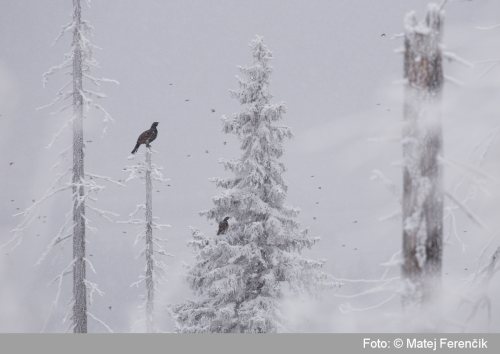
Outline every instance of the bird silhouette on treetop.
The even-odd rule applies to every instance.
[[[137,140],[137,142],[134,148],[131,153],[134,154],[139,150],[140,145],[145,144],[148,148],[150,147],[150,143],[154,141],[157,137],[158,133],[157,127],[159,123],[158,122],[154,122],[151,127],[151,128],[141,133]]]

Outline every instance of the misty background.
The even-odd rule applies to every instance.
[[[191,236],[189,225],[215,235],[216,229],[197,213],[209,208],[216,191],[209,178],[226,174],[217,160],[239,156],[239,143],[221,132],[221,117],[241,110],[227,90],[237,88],[237,66],[251,63],[248,42],[259,33],[274,54],[271,92],[275,101],[288,105],[284,123],[290,126],[296,136],[286,144],[284,162],[287,168],[288,204],[301,208],[300,223],[322,239],[309,256],[326,260],[325,269],[339,278],[366,279],[379,278],[386,268],[380,265],[401,248],[401,219],[379,220],[399,209],[398,199],[382,183],[369,179],[378,169],[401,190],[401,148],[399,140],[402,117],[402,56],[394,51],[402,45],[402,39],[392,36],[403,31],[403,16],[413,8],[422,18],[428,1],[418,0],[255,1],[145,0],[96,0],[83,10],[83,17],[95,27],[93,42],[103,49],[94,53],[101,66],[94,74],[119,80],[120,85],[107,84],[102,90],[109,96],[101,103],[115,119],[104,136],[101,113],[91,112],[85,122],[86,171],[125,180],[124,168],[138,135],[155,121],[159,122],[154,161],[171,181],[154,187],[153,213],[172,227],[161,233],[168,240],[167,251],[176,256],[168,259],[167,281],[158,292],[157,318],[166,332],[174,329],[166,307],[193,297],[184,279],[185,265],[192,262],[192,252],[186,245]],[[67,77],[54,75],[44,90],[40,76],[52,66],[58,64],[69,50],[70,36],[51,46],[61,27],[71,20],[71,0],[0,1],[0,244],[12,237],[11,231],[22,219],[12,216],[40,198],[53,180],[59,152],[70,144],[71,133],[68,129],[51,149],[45,148],[69,115],[35,109],[50,102]],[[500,58],[500,28],[485,32],[475,27],[500,23],[499,0],[456,1],[447,4],[444,42],[448,49],[476,64],[473,68],[446,62],[444,71],[464,84],[446,84],[443,97],[444,153],[447,159],[473,165],[481,152],[475,148],[499,128],[500,66],[484,74],[489,65],[480,61]],[[55,295],[55,286],[47,286],[72,257],[70,243],[55,251],[40,267],[34,265],[71,207],[70,193],[60,195],[45,204],[40,217],[26,233],[23,243],[15,250],[0,252],[0,332],[39,332],[44,325]],[[137,231],[130,225],[114,224],[92,215],[96,233],[88,232],[87,252],[98,273],[87,272],[106,294],[96,298],[90,310],[117,332],[139,331],[143,311],[136,308],[145,289],[129,287],[143,271],[144,259],[135,257],[140,247],[133,245]],[[487,227],[479,228],[459,210],[455,212],[457,233],[446,220],[443,280],[453,307],[461,285],[477,266],[479,253],[489,244],[487,256],[499,245],[500,167],[500,141],[493,140],[480,170],[489,177],[468,205]],[[375,310],[341,312],[348,301],[354,309],[375,306],[391,294],[344,299],[335,295],[357,293],[367,286],[347,283],[340,290],[324,293],[322,300],[289,300],[290,331],[322,332],[399,331],[406,329],[394,317],[401,305],[397,297]],[[144,186],[136,180],[122,187],[109,184],[99,196],[99,208],[115,211],[123,221],[144,198]],[[47,331],[63,332],[69,324],[62,324],[72,290],[68,277],[57,310],[48,320]],[[493,297],[492,321],[477,319],[468,330],[500,332],[499,300]],[[445,165],[445,187],[451,191],[466,174],[463,168]],[[89,319],[89,332],[105,332],[100,324]],[[471,189],[468,180],[458,194],[461,198]],[[498,275],[489,291],[499,294]],[[389,272],[396,277],[400,269],[396,265]],[[452,332],[455,327],[441,327]]]

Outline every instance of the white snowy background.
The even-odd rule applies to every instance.
[[[120,81],[120,86],[108,85],[103,90],[110,96],[102,103],[116,120],[103,137],[100,115],[93,112],[85,122],[86,170],[124,180],[123,168],[131,162],[126,159],[139,133],[158,120],[159,137],[154,143],[156,164],[163,166],[170,185],[154,188],[154,214],[173,227],[161,232],[169,241],[166,249],[176,257],[168,259],[168,282],[159,290],[157,311],[164,331],[174,329],[165,305],[184,301],[192,296],[184,281],[184,264],[192,262],[191,250],[185,246],[190,236],[189,225],[214,234],[218,226],[208,224],[197,212],[210,208],[215,189],[208,178],[225,174],[218,158],[238,156],[239,145],[221,132],[220,116],[240,110],[227,91],[237,87],[237,66],[251,62],[248,42],[257,34],[262,35],[274,55],[271,91],[277,101],[284,101],[289,109],[284,119],[296,136],[286,144],[285,162],[290,204],[301,208],[300,222],[323,239],[309,255],[326,260],[326,270],[340,278],[371,279],[379,277],[386,268],[379,266],[401,247],[400,220],[379,221],[399,208],[397,199],[381,183],[369,180],[373,170],[380,170],[400,188],[401,182],[399,137],[402,117],[402,86],[394,82],[402,78],[402,57],[393,51],[402,45],[402,38],[390,39],[403,30],[403,15],[414,8],[422,17],[428,1],[418,0],[215,1],[173,0],[94,0],[90,9],[84,8],[84,16],[95,28],[94,42],[103,49],[94,54],[102,66],[97,73]],[[61,26],[70,20],[72,2],[63,0],[0,1],[0,243],[8,239],[20,219],[12,216],[41,196],[55,176],[52,167],[60,150],[70,142],[70,129],[52,149],[45,148],[66,117],[35,108],[50,102],[65,77],[58,76],[43,90],[40,75],[60,60],[69,47],[69,37],[50,47]],[[71,205],[69,193],[49,201],[17,250],[0,252],[0,332],[38,332],[42,328],[55,295],[55,287],[46,285],[70,260],[71,246],[57,251],[40,267],[34,266]],[[133,246],[136,230],[131,226],[94,219],[98,232],[88,234],[87,252],[98,273],[88,272],[90,279],[98,283],[105,294],[95,300],[91,310],[117,332],[141,331],[136,321],[144,315],[137,309],[143,289],[129,287],[142,272],[144,260],[135,258],[138,248]],[[472,150],[500,125],[500,66],[483,75],[489,65],[479,63],[473,68],[445,62],[445,73],[463,82],[461,88],[447,83],[444,95],[444,153],[448,159],[470,164],[477,160]],[[458,238],[446,221],[443,277],[450,305],[454,307],[459,286],[477,266],[477,258],[491,236],[496,235],[487,255],[500,243],[497,231],[500,226],[500,139],[493,142],[481,170],[488,175],[486,188],[468,205],[491,231],[479,229],[462,212],[457,211]],[[358,308],[370,307],[386,299],[391,293],[352,299],[338,298],[337,294],[353,294],[367,288],[363,284],[347,284],[338,292],[325,293],[322,300],[293,302],[287,306],[293,331],[315,332],[398,331],[406,329],[393,316],[401,307],[398,297],[378,309],[343,313],[338,308],[347,302]],[[500,23],[500,0],[455,1],[446,6],[445,41],[447,48],[472,62],[500,58],[500,28],[484,32],[475,28]],[[100,207],[118,212],[123,220],[144,197],[144,187],[137,181],[124,188],[112,185],[100,194]],[[467,330],[500,331],[499,276],[490,289],[493,300],[492,323],[480,319]],[[48,322],[47,331],[64,331],[67,326],[62,323],[72,284],[68,277],[58,308]],[[464,169],[445,166],[445,185],[450,191],[464,174]],[[106,331],[101,325],[89,319],[89,332]],[[458,330],[450,325],[441,330]],[[390,274],[399,275],[398,266]]]

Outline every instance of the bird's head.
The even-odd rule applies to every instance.
[[[156,128],[157,127],[159,123],[157,122],[155,122],[152,124],[152,128]]]
[[[226,222],[231,218],[228,216],[224,218],[224,222],[225,220]]]

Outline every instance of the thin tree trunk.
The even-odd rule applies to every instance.
[[[152,205],[152,180],[151,173],[152,169],[151,156],[151,152],[150,148],[146,148],[146,171],[145,175],[146,185],[146,203],[145,207],[146,227],[146,248],[145,252],[146,260],[146,279],[145,279],[147,291],[146,298],[146,328],[147,332],[154,332],[154,291],[153,268],[154,267],[153,260],[154,255],[153,254],[154,250],[153,243],[153,228]]]
[[[405,305],[422,304],[433,298],[440,285],[442,261],[443,211],[442,167],[438,159],[442,152],[442,128],[439,108],[443,83],[443,77],[441,43],[442,15],[437,6],[429,6],[425,24],[417,24],[414,17],[409,17],[405,37],[405,51],[404,72],[407,82],[405,93],[403,141],[403,248],[404,262],[402,270],[407,285],[403,301]]]
[[[83,58],[82,53],[80,32],[81,28],[81,13],[80,0],[73,0],[74,11],[73,18],[75,26],[73,34],[73,143],[73,217],[74,224],[73,235],[73,257],[74,261],[73,270],[73,295],[74,299],[73,310],[73,329],[74,333],[87,333],[87,309],[86,286],[85,282],[86,276],[85,253],[85,203],[84,199],[85,191],[83,183],[85,178],[84,171],[83,117],[82,76],[83,78],[82,65]]]

